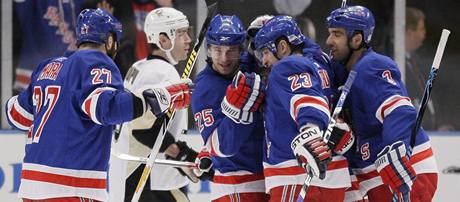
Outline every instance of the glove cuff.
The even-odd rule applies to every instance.
[[[224,114],[236,123],[240,124],[251,124],[253,121],[253,113],[249,111],[242,110],[236,107],[229,103],[226,97],[226,95],[221,103],[221,110],[223,114]]]

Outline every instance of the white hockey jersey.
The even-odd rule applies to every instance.
[[[154,86],[163,86],[179,81],[180,77],[175,67],[162,58],[154,56],[149,56],[149,58],[138,61],[134,63],[125,79],[124,84],[125,88],[133,93],[140,92],[144,89]],[[156,119],[152,112],[150,111],[144,115],[138,118],[121,126],[121,131],[117,140],[115,135],[112,142],[112,151],[129,154],[137,156],[147,157],[150,153],[151,149],[140,142],[133,137],[133,130],[148,129],[152,127]],[[110,160],[109,179],[109,190],[110,202],[124,201],[125,185],[125,181],[139,165],[140,163],[121,160],[112,155]],[[158,165],[154,165],[150,175],[150,190],[168,190],[177,189],[186,186],[189,182],[187,178],[179,173],[176,168],[170,166]],[[177,142],[182,131],[187,129],[187,109],[182,110],[176,110],[172,125],[168,131],[172,134]],[[159,153],[157,158],[164,159],[165,157],[164,153]],[[158,132],[164,133],[165,123]],[[152,138],[155,135],[151,134]]]

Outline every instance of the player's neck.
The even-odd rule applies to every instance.
[[[106,53],[106,50],[103,45],[100,45],[92,43],[87,43],[85,44],[81,44],[78,48],[78,50],[98,50],[104,53]]]
[[[351,70],[354,65],[355,64],[356,64],[363,55],[364,53],[367,49],[365,48],[361,48],[358,50],[353,51],[352,55],[351,56],[346,65],[346,69],[349,71]]]

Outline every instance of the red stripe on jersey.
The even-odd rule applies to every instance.
[[[379,172],[378,174],[377,170],[374,170],[368,173],[362,174],[357,174],[356,177],[359,182],[365,181],[379,176]]]
[[[255,181],[264,179],[264,175],[262,173],[258,173],[258,174],[237,175],[227,176],[222,176],[216,175],[213,177],[213,181],[214,183],[225,184],[238,184]]]
[[[276,168],[264,168],[264,173],[265,177],[277,176],[282,175],[294,175],[305,174],[305,170],[302,168],[298,166],[290,166],[292,167]]]
[[[327,170],[331,170],[344,168],[348,168],[348,163],[345,159],[341,159],[343,160],[333,161],[328,164]]]
[[[421,152],[415,154],[410,158],[410,162],[412,165],[417,163],[432,156],[433,156],[433,152],[431,147]]]
[[[106,179],[83,178],[48,173],[38,171],[26,170],[22,170],[21,175],[21,179],[22,179],[45,182],[63,185],[67,186],[84,188],[105,189],[106,187]]]
[[[14,120],[15,121],[27,127],[30,127],[32,123],[32,120],[29,119],[24,116],[15,108],[14,103],[10,112],[9,112],[11,116]]]
[[[410,103],[410,99],[406,97],[401,97],[397,99],[382,107],[381,116],[383,118],[385,118],[385,114],[384,116],[386,110],[391,107],[395,104],[401,100],[408,100]]]
[[[90,119],[91,117],[91,104],[92,98],[85,100],[84,107],[85,105],[85,112],[89,117]]]
[[[309,96],[305,96],[301,98],[297,100],[296,100],[293,106],[294,106],[294,117],[297,117],[298,110],[296,109],[300,106],[299,105],[306,103],[317,104],[322,106],[326,108],[327,109],[329,109],[328,104],[323,101],[313,97]]]

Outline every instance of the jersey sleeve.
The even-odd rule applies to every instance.
[[[370,90],[366,99],[369,103],[362,103],[366,106],[370,107],[370,113],[375,114],[375,118],[383,125],[383,132],[382,136],[384,145],[388,145],[402,139],[408,147],[411,132],[416,116],[416,111],[409,98],[402,82],[400,73],[395,64],[391,63],[384,68],[382,65],[372,64],[367,66],[374,68],[367,68],[367,71],[363,71],[363,75],[360,77],[358,72],[358,78],[355,80],[362,79],[364,80],[359,82],[365,82],[366,88]]]
[[[251,124],[238,124],[233,121],[222,113],[220,105],[223,98],[221,92],[215,93],[214,85],[207,84],[204,80],[203,83],[197,83],[196,87],[192,95],[191,104],[197,129],[200,133],[207,147],[212,155],[222,157],[228,157],[237,153],[242,145],[245,143],[250,136],[255,124],[261,118],[257,111],[254,115],[254,122]]]
[[[79,106],[85,116],[97,124],[102,125],[112,125],[122,123],[133,119],[136,115],[134,108],[133,99],[135,99],[133,94],[124,90],[123,83],[119,70],[113,62],[105,60],[99,60],[95,63],[85,63],[84,60],[78,60],[83,64],[76,64],[81,67],[86,67],[82,73],[81,77],[82,83],[82,90],[76,95]]]
[[[274,89],[269,92],[277,96],[281,102],[283,108],[287,110],[291,117],[298,125],[299,129],[309,123],[317,125],[321,129],[326,129],[330,116],[327,98],[323,94],[321,88],[321,82],[317,72],[310,68],[304,68],[300,69],[290,68],[288,64],[284,63],[278,63],[278,65],[273,68],[269,85]]]
[[[35,69],[31,76],[31,81],[32,81],[26,89],[17,95],[10,98],[6,103],[5,107],[7,115],[7,119],[10,125],[15,128],[21,130],[25,131],[29,130],[30,126],[31,126],[34,120],[34,112],[33,93],[34,83],[36,75],[36,72],[42,69],[44,65],[48,63],[52,58],[46,60],[41,62]]]
[[[27,131],[32,124],[34,119],[33,112],[32,94],[31,85],[29,85],[27,89],[23,91],[18,95],[11,97],[7,102],[5,107],[7,115],[7,119],[10,125],[15,128],[20,130]]]

